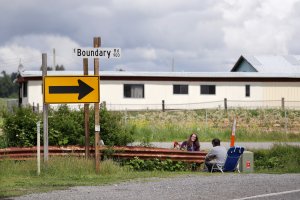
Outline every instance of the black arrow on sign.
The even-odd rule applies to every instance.
[[[91,87],[84,82],[79,79],[78,80],[78,86],[49,86],[49,94],[65,94],[78,93],[78,100],[80,100],[94,90],[95,89]]]

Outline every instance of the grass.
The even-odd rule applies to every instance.
[[[41,173],[40,177],[36,174],[36,160],[22,161],[14,161],[6,160],[0,161],[0,198],[18,196],[33,193],[45,192],[53,190],[65,189],[74,186],[92,186],[116,183],[138,179],[144,181],[150,180],[151,177],[172,177],[187,174],[191,174],[195,175],[195,172],[177,172],[155,171],[133,171],[126,167],[122,167],[110,160],[102,161],[99,175],[94,172],[94,160],[85,160],[84,158],[66,157],[50,158],[48,165],[42,165]],[[300,173],[300,147],[285,145],[274,145],[272,149],[268,150],[253,150],[254,156],[255,173]],[[202,175],[210,176],[213,174],[207,173],[202,173],[196,172],[197,175],[201,174]]]
[[[255,171],[261,173],[300,173],[300,147],[288,145],[275,145],[269,150],[253,150],[254,154],[254,161]]]
[[[285,112],[279,109],[268,109],[246,110],[238,109],[225,111],[216,109],[215,110],[175,111],[164,112],[158,111],[136,112],[126,112],[126,123],[130,126],[134,126],[136,129],[135,140],[143,142],[155,142],[180,141],[185,140],[193,131],[199,134],[200,141],[211,141],[212,138],[217,137],[224,141],[228,141],[230,137],[234,117],[237,119],[236,136],[239,141],[276,141],[281,142],[296,141],[300,141],[300,111],[294,110],[287,110],[285,119]]]
[[[6,160],[0,162],[0,177],[1,181],[0,194],[0,198],[6,197],[17,196],[33,193],[41,192],[45,192],[53,190],[65,189],[72,186],[88,186],[109,184],[113,183],[126,181],[134,179],[157,177],[167,177],[179,175],[187,173],[188,172],[171,172],[149,171],[139,172],[130,170],[126,167],[121,167],[117,164],[109,160],[101,162],[101,169],[99,174],[95,173],[93,160],[86,160],[83,158],[63,157],[65,158],[50,158],[49,162],[47,166],[43,165],[41,171],[41,175],[38,177],[36,170],[36,160],[28,161],[12,161]]]

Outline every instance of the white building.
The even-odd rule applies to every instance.
[[[283,97],[285,107],[296,108],[300,109],[300,73],[281,73],[277,71],[273,73],[247,72],[150,72],[100,71],[100,102],[105,101],[109,110],[115,110],[156,109],[162,109],[162,100],[165,104],[165,109],[195,109],[224,107],[227,101],[227,107],[281,107]],[[18,81],[21,85],[19,103],[22,105],[35,105],[39,104],[40,109],[43,103],[42,84],[42,71],[21,71]],[[76,71],[49,71],[47,75],[82,75],[84,72]],[[239,68],[235,66],[235,69]]]

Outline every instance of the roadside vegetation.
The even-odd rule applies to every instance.
[[[300,147],[298,146],[282,145],[275,145],[269,150],[249,150],[254,152],[254,160],[255,170],[256,172],[265,173],[300,173]]]
[[[37,131],[37,121],[42,121],[42,117],[41,113],[33,112],[29,106],[24,108],[15,108],[15,110],[11,112],[4,110],[1,112],[2,128],[3,133],[0,140],[0,148],[16,146],[21,147],[34,146],[36,145]],[[56,109],[49,109],[48,122],[49,145],[85,145],[84,126],[84,116],[82,110],[71,110],[65,104]],[[101,123],[100,121],[101,129],[101,139],[103,139],[106,145],[117,145],[121,146],[133,142],[134,127],[129,127],[125,125],[121,119],[120,113],[108,112],[103,106],[100,110]],[[90,145],[94,145],[94,113],[91,109],[89,118]],[[41,139],[43,139],[43,129],[41,128]],[[44,125],[41,122],[41,127]]]
[[[41,172],[40,176],[37,175],[36,166],[36,160],[18,161],[4,160],[0,161],[0,177],[1,181],[0,194],[0,198],[23,195],[31,193],[44,192],[54,190],[65,189],[74,186],[88,186],[120,183],[124,181],[135,180],[147,181],[147,178],[156,177],[172,177],[186,174],[211,176],[216,175],[207,172],[191,171],[188,165],[181,163],[173,163],[169,161],[162,162],[157,159],[146,161],[136,158],[130,161],[122,162],[115,162],[111,160],[102,161],[100,167],[100,173],[96,174],[94,168],[94,161],[76,157],[50,157],[48,164],[46,165],[42,163]],[[284,145],[275,145],[271,150],[254,150],[255,169],[255,173],[300,173],[300,147]]]
[[[118,183],[134,179],[143,179],[153,177],[167,177],[174,176],[186,173],[186,172],[148,171],[132,171],[129,167],[120,165],[110,160],[102,161],[100,167],[100,173],[96,175],[94,168],[94,160],[86,160],[83,158],[63,157],[65,158],[50,158],[48,165],[42,165],[41,174],[40,176],[37,175],[36,168],[36,160],[22,161],[0,161],[0,177],[1,181],[0,194],[0,198],[23,195],[31,193],[44,192],[61,189],[65,189],[72,186],[88,186]]]
[[[236,141],[261,142],[267,141],[282,142],[300,142],[300,111],[296,110],[266,109],[245,110],[241,109],[233,109],[226,111],[218,109],[182,111],[172,111],[164,112],[160,111],[120,112],[113,112],[107,111],[105,107],[101,107],[100,111],[101,137],[106,145],[125,145],[134,141],[146,146],[151,142],[160,142],[183,141],[193,132],[198,133],[200,141],[205,141],[210,142],[212,138],[218,137],[223,141],[229,141],[234,118],[237,118],[236,137]],[[33,112],[31,108],[15,108],[14,112],[3,108],[0,111],[0,148],[12,146],[36,146],[36,125],[37,121],[42,121],[42,117],[41,113]],[[61,105],[58,109],[50,109],[49,114],[49,145],[84,145],[84,127],[83,110],[72,110],[65,105]],[[94,145],[94,114],[92,109],[90,112],[90,144]]]
[[[218,109],[209,109],[207,110],[183,111],[171,111],[165,112],[157,111],[135,112],[123,112],[124,120],[129,125],[135,127],[136,133],[134,136],[136,141],[150,142],[181,141],[185,140],[190,134],[194,132],[198,133],[200,141],[206,141],[210,142],[212,138],[218,137],[223,141],[229,141],[234,118],[237,118],[236,137],[237,141],[252,141],[256,142],[271,141],[285,142],[290,141],[300,141],[300,110],[264,109],[256,109],[252,110],[238,109],[231,109],[226,112],[226,111]]]

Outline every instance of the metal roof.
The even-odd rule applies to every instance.
[[[300,55],[242,55],[239,59],[233,68],[234,69],[238,67],[236,65],[239,65],[241,59],[244,59],[253,67],[259,72],[266,73],[300,73]]]
[[[100,71],[100,76],[115,77],[172,77],[203,78],[207,77],[208,78],[252,78],[250,77],[257,78],[300,78],[300,71],[297,73],[273,73],[251,72],[139,72],[119,71]],[[47,74],[48,75],[66,76],[83,75],[83,71],[48,71]],[[20,73],[21,77],[42,77],[42,71],[24,71]],[[93,71],[89,71],[89,75],[93,75],[94,73]]]

